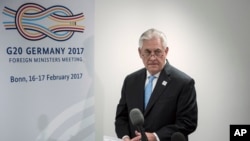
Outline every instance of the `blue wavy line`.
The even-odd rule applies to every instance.
[[[2,12],[3,14],[9,17],[14,18],[16,17],[12,15],[5,12]]]
[[[15,24],[15,22],[3,22],[3,24]]]

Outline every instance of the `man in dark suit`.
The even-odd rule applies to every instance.
[[[141,135],[132,124],[129,118],[130,109],[137,108],[142,111],[144,118],[144,123],[143,127],[145,131],[148,141],[170,141],[172,133],[179,132],[183,133],[188,141],[188,135],[197,129],[197,113],[198,111],[196,98],[195,83],[191,77],[171,65],[166,58],[167,58],[168,49],[165,36],[162,32],[155,29],[149,29],[142,34],[139,40],[139,46],[138,50],[145,67],[127,76],[124,81],[121,94],[121,97],[117,108],[115,120],[115,130],[118,137],[125,141],[137,141],[141,140]],[[146,100],[145,92],[144,88],[146,87],[150,80],[146,79],[150,76],[153,76],[152,85],[152,92],[148,102]]]

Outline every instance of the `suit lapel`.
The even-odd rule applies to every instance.
[[[138,94],[135,94],[139,97],[135,98],[137,101],[137,106],[134,107],[138,107],[141,111],[144,111],[144,89],[145,85],[146,73],[146,69],[144,69],[144,70],[139,76],[138,81],[139,79],[138,83],[138,87],[136,89],[138,90]]]

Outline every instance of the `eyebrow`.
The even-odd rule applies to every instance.
[[[160,49],[157,49],[153,50],[154,52],[157,51],[163,51]],[[152,52],[152,50],[146,49],[145,50],[145,51]]]

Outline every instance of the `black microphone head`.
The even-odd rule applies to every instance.
[[[184,135],[180,132],[176,132],[172,134],[174,135],[171,136],[171,141],[186,141],[186,139]]]
[[[130,119],[133,125],[137,127],[142,127],[144,123],[144,119],[143,115],[139,109],[137,108],[135,108],[131,110],[129,115],[130,117]]]

